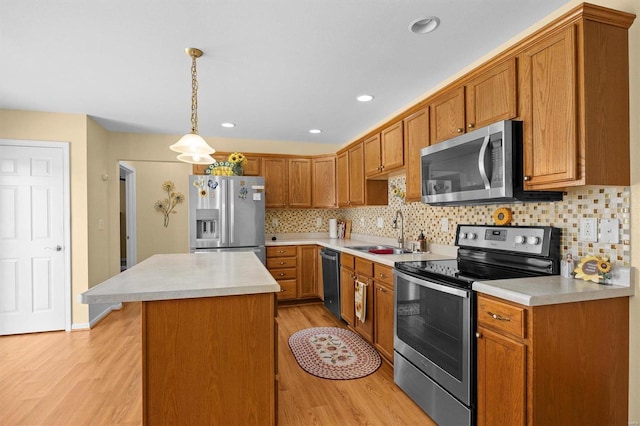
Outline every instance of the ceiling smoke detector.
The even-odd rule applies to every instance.
[[[420,18],[413,20],[408,27],[409,31],[415,34],[425,34],[434,31],[438,27],[440,23],[440,18],[433,16],[428,17]]]

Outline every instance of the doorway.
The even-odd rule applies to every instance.
[[[120,270],[123,271],[134,266],[137,262],[137,237],[136,214],[136,171],[134,167],[123,161],[119,161],[120,191]]]
[[[15,334],[71,329],[70,216],[69,143],[15,140],[0,140],[0,284],[0,335]]]

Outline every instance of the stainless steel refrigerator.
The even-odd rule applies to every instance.
[[[254,251],[264,265],[266,261],[265,242],[265,214],[264,177],[194,175],[189,177],[189,211],[190,251],[195,253],[200,252],[223,251]]]

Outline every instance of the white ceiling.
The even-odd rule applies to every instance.
[[[190,60],[183,48],[196,46],[205,52],[198,61],[199,101],[199,134],[209,136],[308,142],[343,143],[351,141],[392,114],[408,106],[439,83],[549,14],[569,0],[159,0],[0,0],[0,108],[89,114],[110,131],[177,134],[189,132],[191,91]],[[441,26],[432,34],[418,35],[408,32],[410,21],[433,14],[441,19]],[[376,99],[366,105],[355,101],[356,95],[371,93]],[[221,122],[237,123],[234,129],[221,128]],[[319,136],[308,133],[311,128],[323,129]]]

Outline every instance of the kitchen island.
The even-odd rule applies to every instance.
[[[80,301],[87,304],[98,303],[142,302],[143,424],[259,424],[272,425],[276,423],[276,306],[275,295],[281,288],[253,253],[226,252],[218,253],[156,255],[90,289],[80,295]]]

